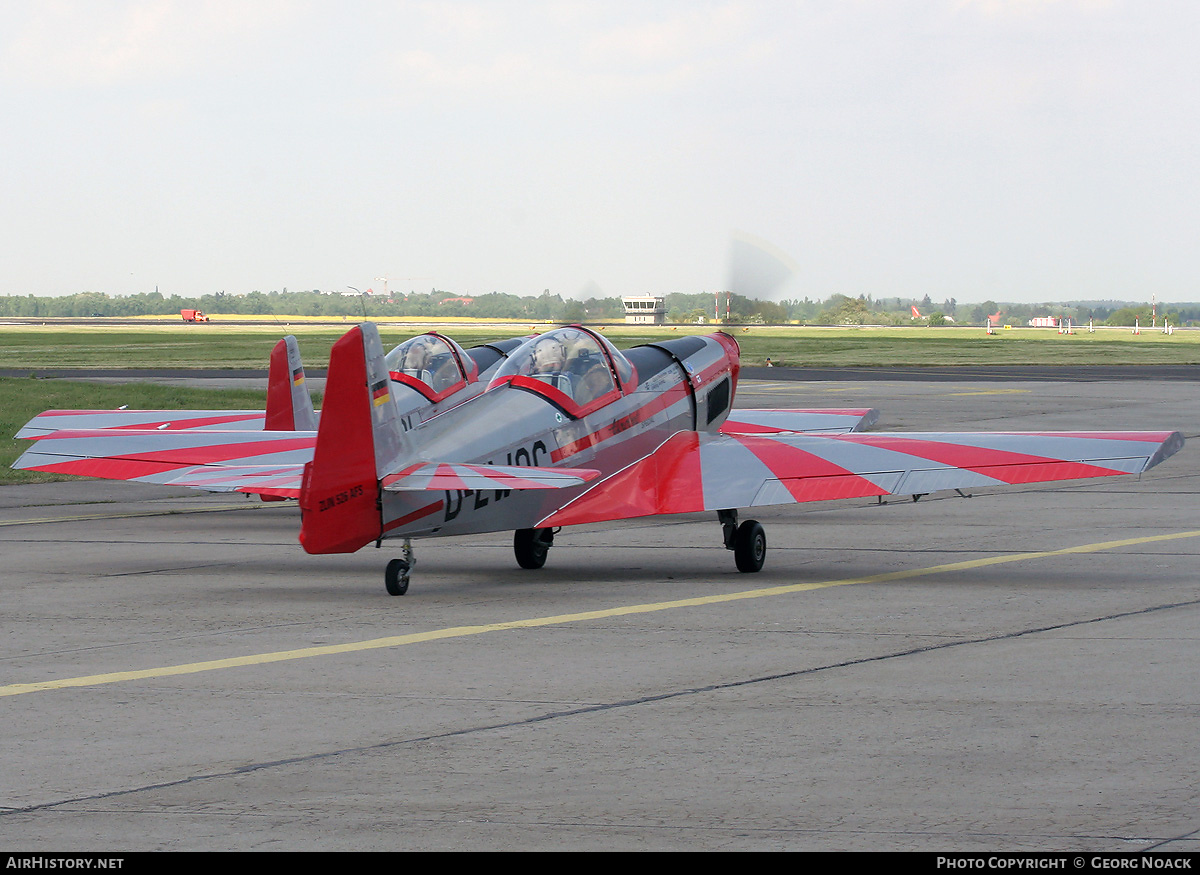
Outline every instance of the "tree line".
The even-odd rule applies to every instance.
[[[379,319],[393,317],[464,317],[561,322],[621,322],[625,316],[620,297],[593,297],[585,300],[565,299],[546,290],[541,295],[521,296],[498,292],[466,297],[433,288],[429,293],[348,295],[317,290],[292,292],[287,290],[233,294],[222,292],[192,297],[151,292],[118,297],[92,291],[53,297],[0,295],[0,317],[89,318],[149,316],[177,317],[182,309],[199,309],[212,316],[290,316]],[[730,292],[674,293],[664,295],[668,321],[677,323],[726,322],[741,324],[898,325],[983,324],[988,317],[1000,313],[999,324],[1023,325],[1036,316],[1055,316],[1078,324],[1132,325],[1136,318],[1148,325],[1152,317],[1151,304],[1126,301],[1082,301],[1028,304],[987,301],[975,304],[960,304],[953,297],[936,304],[927,294],[922,299],[835,294],[822,300],[808,298],[766,302]],[[1160,304],[1152,315],[1176,325],[1200,324],[1200,303]],[[914,305],[922,318],[912,315]]]

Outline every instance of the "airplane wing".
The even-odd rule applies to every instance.
[[[59,430],[135,429],[173,430],[186,429],[244,430],[254,431],[263,429],[265,417],[263,410],[49,410],[37,415],[22,427],[15,438],[38,438]]]
[[[578,524],[650,515],[744,508],[776,504],[898,494],[919,495],[936,491],[1141,473],[1176,452],[1184,443],[1179,432],[1113,433],[908,433],[729,435],[682,432],[671,437],[654,452],[594,486],[537,525],[542,527]]]
[[[59,429],[36,437],[36,443],[12,464],[14,468],[101,478],[183,486],[217,492],[244,492],[276,497],[298,497],[304,464],[311,459],[316,436],[312,431],[218,431],[202,429],[143,429],[127,427],[98,429]]]
[[[214,492],[243,492],[282,497],[299,497],[305,462],[311,460],[316,437],[314,432],[220,432],[193,430],[113,428],[107,429],[62,429],[36,436],[38,442],[15,462],[13,468],[189,487]],[[383,489],[390,491],[505,489],[549,489],[579,486],[601,475],[594,469],[507,466],[452,463],[418,463],[383,478]]]
[[[723,434],[768,434],[788,432],[801,433],[842,433],[863,431],[876,423],[880,412],[875,409],[734,409],[718,430]]]

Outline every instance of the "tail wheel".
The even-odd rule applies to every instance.
[[[745,520],[737,529],[734,538],[734,549],[736,565],[740,572],[759,572],[765,563],[766,543],[765,532],[762,526],[755,520]]]
[[[548,551],[553,542],[553,530],[548,528],[542,529],[527,529],[517,530],[514,534],[514,551],[516,559],[520,567],[527,569],[538,569],[543,567],[547,558]]]

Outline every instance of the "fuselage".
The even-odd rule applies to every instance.
[[[597,402],[578,405],[548,377],[497,376],[485,391],[415,425],[407,434],[422,458],[434,461],[531,467],[587,468],[602,472],[596,481],[564,489],[512,490],[455,490],[440,492],[382,492],[383,536],[443,535],[530,528],[588,490],[603,489],[603,480],[646,456],[679,431],[715,431],[728,415],[736,389],[738,354],[736,342],[726,334],[680,338],[619,353],[603,339],[599,345],[607,356],[622,356],[622,361],[610,361],[613,382]],[[518,362],[511,370],[519,370],[520,350],[512,354]]]

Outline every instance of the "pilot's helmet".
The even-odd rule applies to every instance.
[[[533,352],[534,356],[534,373],[555,373],[561,371],[566,361],[566,350],[564,344],[556,337],[547,337],[540,340],[535,344]]]
[[[427,367],[431,352],[431,344],[424,339],[416,339],[409,347],[405,354],[404,367],[412,369],[422,369]]]

